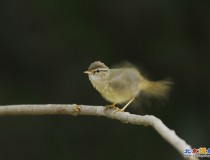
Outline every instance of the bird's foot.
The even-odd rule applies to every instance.
[[[124,109],[122,109],[116,108],[114,112],[114,114],[117,112],[124,112]]]
[[[106,105],[105,107],[105,111],[108,109],[120,109],[114,105],[116,104],[112,104],[110,105]]]

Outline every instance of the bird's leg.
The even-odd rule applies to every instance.
[[[133,98],[129,101],[128,102],[122,109],[117,108],[115,112],[119,111],[122,112],[126,109],[131,102],[134,102],[132,101],[136,98]]]
[[[105,110],[110,109],[120,109],[114,105],[116,105],[116,103],[112,103],[114,104],[108,105],[105,106]]]

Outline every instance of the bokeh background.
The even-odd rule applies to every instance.
[[[208,0],[173,0],[169,1],[161,0],[133,0],[129,1],[123,0],[114,1],[110,0],[87,1],[81,0],[9,0],[2,2],[1,13],[0,82],[0,105],[19,104],[70,104],[75,103],[80,104],[103,105],[108,104],[91,85],[87,76],[83,74],[91,62],[99,60],[110,66],[126,60],[141,68],[148,77],[154,80],[158,80],[170,77],[175,83],[169,99],[165,104],[155,103],[127,108],[129,112],[142,115],[151,114],[160,118],[170,128],[175,130],[177,134],[193,147],[210,147],[210,46],[210,5]],[[118,160],[137,159],[168,159],[172,160],[183,159],[177,151],[163,139],[150,127],[123,124],[123,123],[102,117],[55,115],[47,116],[22,116],[0,117],[0,159],[5,160],[38,160],[102,159]]]

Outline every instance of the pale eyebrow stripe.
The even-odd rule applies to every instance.
[[[98,68],[93,71],[96,71],[98,70],[103,71],[107,71],[109,69]]]
[[[107,71],[107,69],[99,69],[102,71]]]

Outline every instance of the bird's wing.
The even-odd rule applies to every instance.
[[[127,83],[128,85],[127,81],[128,80],[124,78],[123,75],[117,75],[117,76],[112,78],[109,82],[109,85],[113,86],[111,88],[114,90],[123,90],[127,88]]]
[[[128,71],[130,70],[124,70],[118,71],[120,70],[114,70],[115,73],[112,73],[114,74],[110,76],[112,77],[109,82],[109,83],[115,91],[115,89],[116,89],[120,91],[124,91],[128,89],[129,87],[130,89],[130,85],[135,86],[135,82],[136,83],[138,82],[135,75],[133,75],[133,72]],[[117,75],[116,73],[117,71]],[[114,75],[116,76],[113,76]]]

